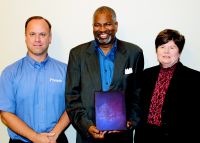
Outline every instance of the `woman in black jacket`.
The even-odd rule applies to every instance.
[[[184,46],[185,40],[184,36],[177,31],[172,29],[165,29],[159,33],[155,40],[155,44],[157,57],[159,65],[149,68],[144,70],[143,75],[141,97],[141,119],[139,124],[135,131],[134,143],[170,143],[175,142],[180,143],[187,140],[192,143],[195,139],[198,143],[198,136],[196,132],[194,132],[198,130],[200,120],[199,119],[199,104],[197,99],[200,94],[199,86],[200,78],[200,72],[189,68],[183,65],[180,61],[180,56]]]

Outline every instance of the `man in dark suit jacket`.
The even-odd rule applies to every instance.
[[[140,85],[138,81],[140,78],[140,74],[143,70],[144,64],[143,52],[141,48],[136,45],[117,39],[115,35],[117,31],[118,23],[116,20],[116,15],[113,9],[103,6],[96,10],[93,16],[93,32],[95,40],[80,45],[70,50],[70,52],[68,64],[66,93],[67,111],[71,120],[72,124],[77,131],[77,143],[95,143],[99,142],[104,143],[117,143],[115,142],[133,143],[133,130],[139,119],[138,115],[139,109],[138,104],[138,97],[140,89]],[[94,93],[97,91],[120,91],[125,92],[126,99],[127,121],[127,131],[100,131],[96,128],[95,121]]]

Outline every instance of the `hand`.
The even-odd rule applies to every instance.
[[[107,131],[103,131],[103,132],[98,130],[95,126],[90,126],[88,130],[88,132],[94,137],[92,138],[99,139],[103,139],[106,132]]]
[[[123,132],[124,131],[115,130],[111,130],[113,131],[108,131],[108,134],[117,133]]]
[[[40,134],[36,134],[35,138],[34,136],[34,141],[32,142],[37,143],[51,143],[51,141],[49,137],[52,137],[56,134],[54,133],[38,133]]]
[[[131,121],[127,121],[127,127],[130,131],[133,127],[133,123]]]
[[[129,130],[132,129],[133,125],[131,121],[127,121],[127,127]],[[114,130],[112,131],[108,131],[108,134],[115,133],[120,133],[125,131],[121,130]]]
[[[59,136],[55,133],[51,132],[48,134],[48,138],[50,139],[50,143],[58,143],[56,141],[58,137]]]

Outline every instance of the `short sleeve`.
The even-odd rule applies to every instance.
[[[10,112],[14,113],[15,111],[15,101],[14,96],[15,98],[14,93],[14,78],[11,72],[7,69],[5,69],[2,73],[0,77],[0,110],[3,111]]]

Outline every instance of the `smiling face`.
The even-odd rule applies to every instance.
[[[118,24],[117,22],[113,20],[111,12],[107,11],[106,11],[102,13],[98,13],[94,16],[93,27],[93,33],[95,38],[98,42],[101,45],[105,45],[112,44],[114,40],[116,32],[117,32]]]
[[[158,47],[156,51],[157,57],[157,58],[159,62],[163,68],[167,68],[172,66],[176,63],[177,63],[180,57],[180,54],[179,49],[176,44],[175,44],[173,40],[171,40],[165,44],[163,44],[159,46]]]
[[[47,54],[47,52],[49,45],[51,42],[51,32],[49,27],[46,21],[42,19],[32,19],[28,24],[26,28],[25,39],[25,40],[27,47],[28,51],[28,55],[37,61],[42,61],[46,58]]]

